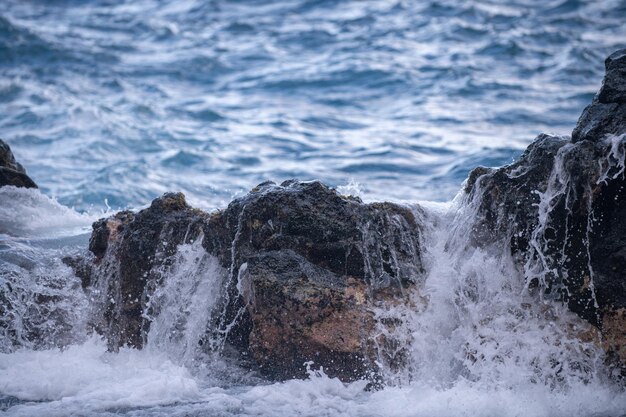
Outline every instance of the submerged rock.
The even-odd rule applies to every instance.
[[[478,169],[471,174],[466,187],[469,200],[476,208],[476,223],[473,236],[477,243],[484,245],[497,241],[506,243],[522,268],[530,291],[542,291],[544,296],[565,302],[571,310],[600,329],[605,339],[604,345],[610,355],[626,363],[626,329],[623,312],[626,307],[626,200],[625,196],[626,114],[626,49],[612,54],[606,61],[607,73],[601,89],[590,106],[585,109],[571,138],[540,135],[516,163],[493,170]]]
[[[21,164],[17,162],[10,148],[7,143],[0,139],[0,187],[9,185],[26,188],[38,188],[34,181],[27,175],[25,170]]]

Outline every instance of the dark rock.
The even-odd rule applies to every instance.
[[[608,134],[618,135],[626,133],[626,48],[615,52],[609,56],[605,62],[606,72],[601,88],[591,104],[583,112],[572,134],[572,139],[574,143],[584,140],[598,141]]]
[[[110,348],[115,349],[122,346],[142,347],[150,323],[144,316],[148,294],[147,290],[158,286],[161,279],[160,268],[167,264],[168,260],[176,251],[178,245],[191,242],[199,237],[202,232],[202,225],[207,216],[204,212],[190,207],[186,202],[183,193],[168,193],[153,201],[150,207],[134,214],[125,210],[111,217],[94,222],[89,248],[95,257],[89,273],[85,273],[85,267],[80,271],[84,286],[97,286],[107,294],[105,310],[102,323],[97,323],[96,328],[107,337]]]
[[[25,173],[25,170],[22,165],[17,162],[8,144],[0,139],[0,166],[4,168],[10,169],[20,173]]]
[[[223,266],[238,266],[249,257],[263,251],[290,249],[317,265],[326,269],[340,277],[351,276],[361,276],[374,288],[384,288],[390,286],[404,286],[415,281],[422,271],[421,261],[417,243],[420,226],[411,210],[391,203],[364,204],[358,199],[343,196],[319,182],[300,182],[291,180],[278,186],[273,183],[264,183],[258,186],[247,195],[232,202],[226,210],[211,217],[205,229],[204,245],[208,252],[217,254]],[[392,255],[396,250],[398,257],[394,259]]]
[[[626,336],[623,323],[623,312],[626,307],[626,282],[623,272],[626,268],[626,208],[624,164],[626,147],[626,49],[611,55],[606,61],[607,73],[602,88],[590,106],[586,108],[573,133],[572,139],[541,135],[514,164],[493,170],[480,169],[471,174],[466,187],[469,202],[476,207],[476,223],[472,231],[475,242],[482,245],[504,242],[516,258],[525,275],[529,289],[539,289],[545,296],[565,302],[571,310],[600,329],[605,339],[604,345],[611,357],[617,358],[626,364]]]
[[[620,249],[626,247],[626,230],[622,221],[618,220],[626,205],[622,193],[624,182],[622,177],[600,181],[603,174],[601,162],[611,153],[611,143],[586,141],[571,145],[565,138],[543,136],[533,143],[517,162],[481,176],[471,188],[472,198],[477,199],[477,218],[473,236],[478,244],[489,244],[495,241],[505,240],[523,267],[526,279],[542,286],[551,297],[567,302],[571,310],[596,325],[600,324],[600,311],[602,307],[626,298],[626,289],[622,280],[615,280],[618,271],[611,269],[619,264]],[[608,170],[610,176],[614,176],[616,167]],[[608,256],[618,257],[609,261]]]
[[[474,243],[479,246],[489,244],[505,236],[511,235],[511,244],[514,252],[526,250],[532,233],[537,224],[537,205],[539,201],[539,192],[545,191],[554,165],[555,157],[561,147],[568,143],[569,139],[542,134],[532,143],[518,160],[512,164],[496,169],[477,168],[470,173],[465,190],[470,196],[470,203],[476,205],[477,211],[473,233]]]
[[[89,243],[89,249],[96,257],[99,260],[105,255],[110,243],[117,241],[118,233],[124,226],[133,221],[134,217],[133,213],[129,211],[122,211],[109,218],[99,220],[93,224],[93,231]]]
[[[370,307],[382,300],[401,299],[403,289],[413,285],[421,279],[423,271],[420,250],[421,225],[414,212],[404,207],[389,203],[363,204],[359,199],[344,197],[319,182],[287,181],[279,186],[273,183],[262,183],[246,196],[232,202],[227,209],[211,217],[205,228],[204,245],[208,252],[216,254],[231,276],[228,301],[220,328],[230,330],[229,341],[240,349],[248,350],[265,375],[278,379],[306,376],[304,362],[311,361],[324,367],[327,374],[347,381],[375,374],[373,341],[370,337],[374,322]]]
[[[219,349],[227,348],[251,359],[262,374],[275,380],[306,376],[305,362],[312,361],[316,367],[323,366],[327,374],[347,381],[376,375],[376,344],[383,345],[385,341],[371,339],[376,324],[371,307],[390,300],[405,301],[404,291],[421,280],[423,271],[420,249],[421,211],[389,203],[365,204],[356,198],[344,197],[319,182],[288,181],[279,186],[272,183],[261,184],[245,196],[232,202],[226,209],[209,215],[189,207],[181,194],[168,194],[154,201],[151,207],[138,213],[122,212],[94,223],[89,247],[93,257],[79,261],[72,259],[65,260],[80,274],[84,287],[106,293],[102,322],[95,325],[97,330],[106,335],[112,349],[125,345],[141,348],[149,328],[149,294],[161,283],[160,267],[168,264],[178,245],[204,236],[203,246],[209,254],[214,255],[227,273],[218,322],[213,324],[216,333],[206,340],[222,339],[226,345],[217,343]]]
[[[623,120],[626,120],[626,104],[610,103],[606,104],[602,103],[594,103],[587,107],[579,119],[577,125],[572,134],[573,141],[577,142],[585,140],[597,140],[607,134],[613,134],[617,135],[626,133]]]
[[[615,52],[607,58],[605,62],[606,74],[601,88],[598,93],[597,98],[600,103],[626,103],[626,48]]]
[[[85,290],[91,285],[91,281],[93,273],[92,259],[87,260],[84,256],[75,255],[73,256],[67,256],[62,258],[62,262],[73,270],[74,274],[80,279],[82,289]]]
[[[0,139],[0,187],[8,185],[25,188],[37,188],[37,186],[33,180],[27,175],[25,170],[22,165],[17,162],[9,146],[4,141]]]

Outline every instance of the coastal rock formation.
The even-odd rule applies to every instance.
[[[626,50],[611,55],[606,62],[606,75],[601,89],[580,118],[571,138],[540,135],[516,163],[497,169],[479,168],[473,171],[466,186],[469,202],[476,208],[476,223],[473,237],[477,244],[485,245],[495,241],[506,243],[524,271],[529,291],[542,291],[544,296],[565,302],[571,310],[600,329],[605,340],[604,345],[610,356],[626,364],[626,326],[624,321],[626,304],[626,200],[625,196],[626,114]]]
[[[142,347],[150,325],[150,294],[161,284],[163,267],[168,265],[178,245],[202,238],[202,248],[221,265],[224,285],[220,289],[219,314],[215,315],[206,339],[208,348],[219,349],[226,347],[251,360],[252,365],[268,378],[281,379],[306,376],[304,362],[324,367],[327,374],[348,381],[360,378],[375,379],[379,365],[402,367],[402,348],[386,358],[384,346],[395,342],[373,330],[398,323],[381,323],[373,312],[377,307],[409,302],[408,291],[418,291],[424,274],[422,233],[430,220],[423,210],[389,203],[365,204],[357,198],[346,197],[320,183],[290,180],[279,185],[267,181],[229,204],[226,209],[209,214],[190,208],[181,194],[166,194],[138,213],[123,212],[95,223],[90,245],[91,257],[68,261],[83,278],[85,290],[105,294],[102,320],[94,326],[108,338],[111,349],[126,345]],[[618,51],[606,60],[607,73],[600,91],[582,115],[571,137],[540,135],[514,164],[495,169],[479,167],[470,174],[465,189],[464,208],[470,208],[471,245],[509,251],[526,280],[527,292],[563,303],[602,332],[602,345],[615,364],[626,364],[626,226],[625,171],[626,141],[626,51]]]
[[[403,290],[419,282],[423,272],[420,248],[420,211],[389,203],[364,204],[358,198],[344,197],[319,182],[287,181],[280,185],[265,182],[245,196],[232,202],[227,209],[211,217],[204,230],[204,246],[209,253],[215,254],[231,274],[228,301],[221,327],[233,331],[229,338],[234,345],[247,349],[264,374],[279,379],[305,376],[304,362],[313,361],[316,366],[323,366],[328,374],[347,380],[370,376],[377,368],[373,365],[377,353],[370,337],[375,324],[371,309],[377,303],[402,298]]]
[[[187,205],[182,194],[166,194],[138,213],[122,212],[94,224],[89,248],[94,257],[81,260],[67,260],[83,278],[83,287],[106,294],[103,319],[95,328],[106,335],[111,349],[126,345],[141,348],[150,325],[148,306],[151,292],[160,284],[160,267],[167,264],[178,246],[204,236],[203,247],[216,258],[228,273],[215,335],[240,353],[251,357],[261,373],[275,380],[306,376],[306,361],[323,367],[328,374],[346,380],[372,377],[376,372],[377,353],[374,343],[386,342],[370,339],[375,324],[371,309],[376,303],[400,297],[404,289],[413,285],[419,280],[423,271],[421,260],[419,211],[388,203],[363,204],[359,199],[341,196],[335,191],[318,182],[289,181],[279,185],[264,182],[245,196],[232,202],[225,210],[208,215]]]
[[[605,61],[606,73],[601,87],[590,105],[585,108],[572,134],[572,142],[576,143],[585,140],[596,142],[607,134],[618,135],[626,133],[626,50],[619,50],[610,55]]]
[[[10,148],[7,143],[0,139],[0,187],[9,185],[26,188],[37,188],[37,186],[33,180],[27,175],[25,170],[21,164],[17,162]]]
[[[103,219],[94,223],[89,248],[94,257],[83,259],[65,259],[66,263],[72,265],[82,279],[83,288],[107,295],[99,298],[105,303],[94,307],[103,312],[102,322],[94,324],[97,330],[106,336],[111,350],[123,346],[142,348],[149,323],[145,316],[149,296],[156,286],[160,285],[162,268],[168,263],[180,244],[188,243],[198,238],[202,231],[202,226],[207,216],[204,212],[190,207],[186,202],[183,193],[168,193],[154,200],[149,207],[135,214],[129,211],[122,211],[109,218]]]

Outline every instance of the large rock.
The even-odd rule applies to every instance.
[[[248,350],[263,374],[279,379],[305,376],[304,362],[313,361],[316,366],[322,365],[328,374],[347,380],[372,376],[378,370],[374,364],[378,354],[372,335],[376,323],[371,309],[380,302],[404,301],[403,291],[421,280],[423,270],[420,251],[420,212],[390,203],[363,204],[359,199],[342,196],[319,182],[287,181],[279,186],[273,183],[262,183],[246,196],[231,203],[226,210],[211,217],[205,228],[204,245],[208,252],[216,254],[231,275],[228,304],[221,325],[221,329],[230,329],[229,340],[236,346]]]
[[[33,180],[27,175],[25,170],[22,165],[17,162],[8,144],[0,139],[0,187],[9,185],[26,188],[37,188],[37,186]]]
[[[315,367],[323,366],[327,374],[347,381],[362,378],[375,378],[378,370],[377,360],[392,366],[401,366],[402,354],[380,358],[381,350],[390,340],[372,337],[374,328],[385,324],[376,322],[373,311],[377,303],[404,302],[404,292],[421,280],[423,270],[420,249],[421,211],[387,203],[365,204],[357,198],[346,197],[318,182],[289,181],[279,185],[264,182],[247,195],[234,201],[224,210],[209,215],[189,207],[181,194],[166,194],[140,213],[122,212],[95,223],[89,247],[93,257],[86,259],[66,259],[83,279],[83,285],[89,291],[103,294],[104,304],[95,308],[105,312],[95,329],[106,335],[112,349],[126,345],[142,348],[150,326],[150,295],[162,280],[160,273],[179,245],[204,236],[203,246],[208,254],[215,256],[227,274],[217,322],[208,325],[215,330],[206,340],[222,340],[224,344],[216,343],[248,358],[263,375],[273,379],[285,379],[306,376],[305,362],[313,361]]]
[[[190,207],[186,202],[183,193],[168,193],[153,201],[149,208],[133,213],[125,210],[109,218],[100,220],[94,223],[89,248],[94,257],[87,259],[66,259],[66,263],[73,266],[83,281],[83,287],[98,294],[107,294],[103,297],[93,296],[93,300],[102,300],[103,304],[94,307],[102,312],[101,321],[93,324],[97,330],[106,336],[111,350],[123,346],[142,348],[150,323],[146,318],[150,290],[160,285],[162,269],[169,261],[176,251],[178,245],[191,242],[200,236],[202,230],[202,226],[207,216],[204,212]]]
[[[608,134],[619,135],[626,132],[626,48],[615,52],[607,58],[605,63],[606,74],[601,87],[592,102],[583,112],[572,134],[572,139],[574,143],[585,140],[596,141]]]
[[[606,60],[607,73],[601,89],[590,106],[585,109],[571,138],[541,135],[515,163],[498,169],[478,168],[471,174],[466,187],[469,203],[476,208],[476,223],[473,234],[476,243],[482,245],[504,241],[523,268],[529,291],[542,291],[544,296],[566,302],[570,309],[599,328],[603,334],[608,354],[626,364],[626,326],[623,321],[626,304],[626,209],[624,163],[626,149],[626,51],[617,51]]]

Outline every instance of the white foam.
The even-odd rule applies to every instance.
[[[0,187],[0,234],[23,237],[55,237],[65,235],[72,235],[88,231],[92,222],[107,215],[103,213],[91,215],[79,213],[60,204],[54,199],[43,194],[37,189],[18,188],[11,186]]]
[[[186,368],[174,364],[163,355],[131,349],[122,349],[117,353],[108,353],[104,342],[94,336],[83,344],[71,346],[64,350],[55,349],[42,351],[23,350],[10,354],[0,354],[0,392],[23,400],[47,402],[18,405],[10,409],[13,415],[27,416],[63,414],[72,411],[104,410],[127,407],[142,407],[200,400],[202,396],[197,382]]]
[[[95,337],[84,343],[64,350],[26,351],[0,355],[0,392],[25,400],[34,401],[13,406],[7,413],[12,416],[109,415],[120,412],[134,416],[232,415],[251,416],[332,416],[443,417],[447,416],[552,417],[579,415],[620,415],[626,407],[626,395],[609,387],[580,383],[573,384],[565,390],[549,390],[542,384],[531,384],[513,389],[497,385],[478,384],[462,379],[443,389],[418,381],[402,387],[388,387],[381,391],[367,392],[364,381],[345,384],[320,372],[312,373],[308,380],[293,380],[281,383],[224,389],[213,386],[204,386],[183,367],[173,364],[169,359],[155,352],[124,349],[116,354],[106,352],[104,343]]]

